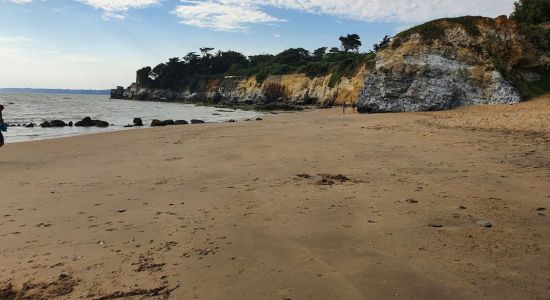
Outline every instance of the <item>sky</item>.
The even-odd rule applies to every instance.
[[[108,89],[120,85],[127,86],[135,80],[135,71],[144,66],[154,66],[173,57],[181,57],[202,47],[212,47],[218,50],[234,50],[248,55],[266,53],[275,54],[285,49],[301,47],[311,50],[325,46],[330,47],[339,46],[338,36],[352,33],[360,34],[363,44],[361,51],[368,51],[386,35],[393,35],[411,26],[436,18],[475,15],[494,17],[512,13],[514,0],[254,0],[0,0],[0,88],[18,87],[85,89]]]

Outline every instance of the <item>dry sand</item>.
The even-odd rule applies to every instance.
[[[369,115],[343,114],[338,109],[271,115],[260,121],[148,129],[7,145],[0,153],[0,298],[25,297],[71,299],[140,299],[144,297],[179,299],[550,299],[550,227],[550,142],[546,134],[522,127],[541,112],[548,130],[548,98],[524,105],[544,105],[543,109],[530,109],[521,106],[467,108],[449,112]],[[506,132],[481,130],[486,118],[498,131],[504,123]],[[512,124],[506,113],[521,120]]]

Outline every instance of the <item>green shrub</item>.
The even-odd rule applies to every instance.
[[[550,0],[520,0],[515,2],[515,10],[511,15],[511,19],[517,22],[531,25],[544,23],[546,22],[550,22]]]
[[[269,74],[267,71],[263,70],[256,74],[256,81],[261,84],[262,83],[268,78]]]
[[[467,16],[464,17],[439,19],[422,24],[411,28],[398,34],[393,46],[394,48],[399,46],[403,40],[411,35],[416,33],[420,34],[423,41],[429,44],[436,40],[442,39],[445,35],[445,30],[444,23],[447,22],[453,24],[457,24],[463,27],[466,32],[470,35],[476,37],[482,35],[476,23],[481,17]]]

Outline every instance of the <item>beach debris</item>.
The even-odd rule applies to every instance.
[[[171,289],[167,286],[163,286],[155,288],[149,289],[136,289],[128,291],[122,292],[124,291],[119,291],[97,298],[97,300],[108,300],[141,296],[143,300],[143,298],[149,298],[158,296],[162,296],[164,300],[170,297],[171,292],[180,287],[180,285],[175,286],[177,287]]]
[[[320,180],[316,183],[319,185],[334,185],[336,182],[341,183],[347,182],[351,180],[347,177],[341,174],[336,175],[324,174],[318,174],[321,176],[321,180]]]
[[[333,185],[337,183],[344,183],[352,181],[351,179],[341,174],[336,175],[326,174],[318,174],[317,176],[313,176],[306,173],[302,173],[304,174],[297,174],[296,176],[298,180],[303,179],[311,179],[315,177],[319,178],[317,179],[315,183],[317,185],[329,186]],[[356,183],[360,181],[354,181],[352,182]]]
[[[538,207],[540,208],[536,208],[535,211],[539,212],[546,211],[546,208],[542,207]]]
[[[97,244],[100,245],[105,245],[105,241],[98,241]]]
[[[116,211],[119,213],[123,213],[127,211],[126,209],[120,209]]]
[[[73,279],[69,273],[62,272],[55,281],[46,283],[37,283],[27,282],[18,290],[14,287],[12,283],[0,283],[0,299],[51,299],[68,295],[72,293],[77,284],[77,280]]]
[[[205,122],[206,121],[196,119],[192,119],[191,122],[191,124],[204,124]]]
[[[256,121],[262,121],[263,119],[258,117],[257,119],[256,117]]]
[[[317,185],[333,185],[336,183],[334,182],[336,181],[325,178],[320,179],[322,180],[317,181]]]
[[[444,227],[444,225],[439,223],[431,223],[427,225],[430,227],[436,228],[440,228]]]
[[[413,198],[411,198],[404,200],[408,203],[413,204],[415,204],[419,202]]]
[[[132,265],[136,265],[138,268],[134,271],[139,272],[148,271],[155,272],[162,271],[162,268],[167,264],[163,263],[154,263],[153,258],[143,255],[141,255],[137,263],[133,263]]]
[[[215,250],[209,247],[202,249],[198,249],[194,250],[198,253],[198,255],[204,256],[208,256],[210,254],[214,254],[216,253]]]
[[[467,209],[467,207],[460,205],[458,208],[458,209],[463,210]]]
[[[475,223],[478,225],[486,228],[491,228],[493,225],[487,220],[479,220]]]

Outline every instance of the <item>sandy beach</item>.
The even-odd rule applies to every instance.
[[[0,152],[0,299],[453,299],[550,299],[550,97],[516,105],[466,108],[445,112],[363,115],[342,113],[340,108],[268,115],[260,121],[197,125],[136,130],[5,145]]]

